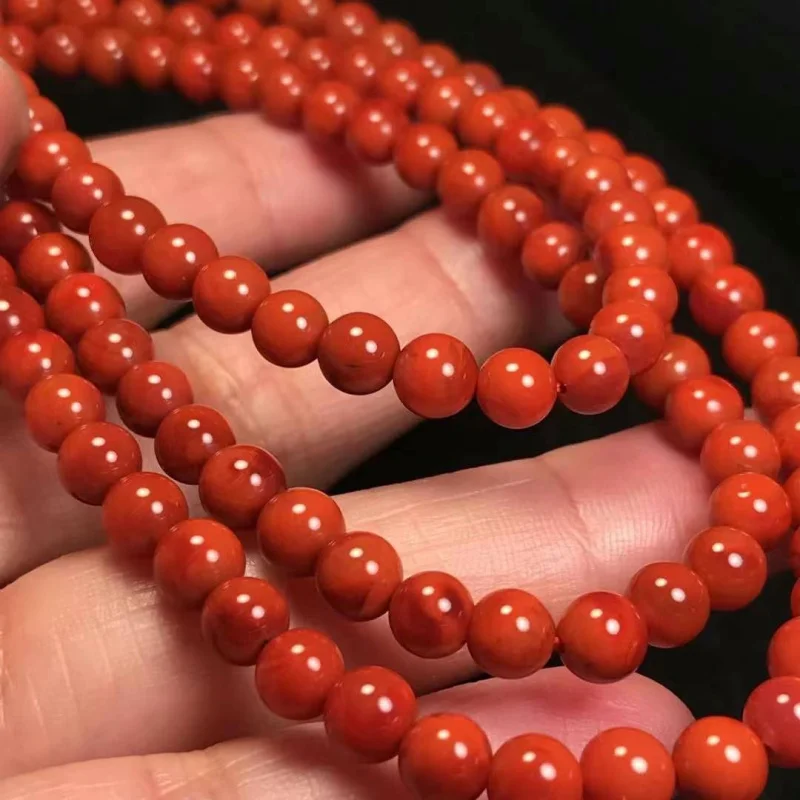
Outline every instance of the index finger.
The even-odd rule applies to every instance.
[[[0,179],[4,178],[10,170],[15,152],[27,131],[28,123],[25,92],[12,67],[0,57]]]

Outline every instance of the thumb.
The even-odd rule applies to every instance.
[[[9,173],[12,168],[17,149],[28,130],[28,121],[26,93],[14,69],[0,57],[0,180],[4,179]]]

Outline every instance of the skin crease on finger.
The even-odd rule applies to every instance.
[[[262,734],[277,726],[255,695],[251,671],[228,668],[202,641],[194,614],[167,610],[152,586],[150,575],[100,549],[67,556],[25,575],[0,593],[0,719],[0,775],[7,776],[63,763],[110,756],[201,748],[229,738]],[[650,561],[679,558],[687,540],[706,524],[707,492],[698,464],[666,445],[653,425],[559,450],[534,460],[497,465],[341,497],[349,528],[378,531],[396,546],[409,574],[424,569],[447,569],[462,580],[476,597],[503,586],[517,586],[535,592],[556,618],[575,595],[595,588],[622,591],[637,569]],[[323,608],[309,580],[290,583],[294,625],[312,624],[330,632],[341,645],[349,664],[380,663],[399,669],[421,693],[451,686],[476,674],[464,652],[434,663],[413,658],[391,641],[385,617],[372,623],[344,624]]]
[[[229,741],[198,752],[109,759],[58,767],[0,782],[0,800],[211,800],[222,797],[228,800],[314,800],[323,797],[327,800],[411,800],[411,796],[401,785],[394,762],[368,767],[354,763],[328,745],[319,723],[291,728],[268,738]],[[585,684],[563,669],[550,669],[523,681],[509,682],[494,680],[448,689],[422,699],[420,714],[458,710],[474,719],[485,729],[494,748],[513,736],[532,731],[556,736],[577,754],[594,734],[607,727],[634,726],[648,731],[670,746],[692,718],[685,706],[664,687],[637,674],[617,684],[602,686]]]

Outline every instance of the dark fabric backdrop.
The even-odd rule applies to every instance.
[[[571,0],[536,3],[519,0],[468,1],[378,0],[382,14],[409,20],[426,39],[447,41],[466,58],[491,62],[509,82],[531,87],[544,101],[569,103],[580,111],[591,126],[608,128],[622,137],[629,149],[653,155],[665,166],[672,182],[693,192],[707,218],[729,231],[736,242],[738,261],[755,269],[765,281],[771,305],[800,324],[796,270],[799,172],[793,115],[800,65],[796,54],[800,40],[800,16],[795,5],[774,0],[659,0],[655,2]],[[578,418],[559,412],[536,430],[521,433],[498,430],[472,409],[451,420],[421,426],[342,481],[338,490],[351,490],[540,453],[561,445],[605,434],[648,419],[648,414],[630,399],[613,412],[598,418]],[[762,598],[745,612],[716,616],[699,640],[677,651],[653,651],[642,670],[674,690],[696,714],[739,714],[750,690],[766,677],[765,654],[770,632],[788,617],[789,575],[772,578]],[[43,89],[65,107],[70,125],[81,134],[105,133],[187,118],[201,113],[169,92],[149,97],[132,87],[111,93],[83,81],[67,84],[43,77]],[[800,777],[775,771],[765,797],[772,799],[800,797]]]

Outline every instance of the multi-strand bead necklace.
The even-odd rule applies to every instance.
[[[0,213],[0,383],[25,405],[25,421],[36,444],[55,453],[60,481],[77,500],[99,506],[110,545],[135,557],[152,557],[155,582],[171,601],[202,609],[202,630],[221,656],[235,665],[255,665],[256,688],[270,711],[291,721],[323,717],[329,737],[372,763],[397,757],[402,781],[419,798],[514,800],[525,798],[671,798],[676,790],[701,800],[755,800],[766,784],[768,765],[800,767],[800,620],[780,627],[768,650],[771,677],[750,695],[742,721],[724,717],[701,718],[682,731],[672,753],[647,732],[626,728],[603,731],[575,758],[558,740],[530,732],[494,750],[475,721],[455,713],[417,718],[414,691],[400,675],[379,666],[348,669],[331,638],[311,629],[290,629],[287,600],[266,580],[245,576],[245,554],[235,530],[255,529],[265,558],[292,575],[315,576],[319,593],[335,611],[356,622],[387,615],[398,644],[423,659],[445,658],[466,646],[480,670],[506,680],[525,677],[544,667],[555,651],[570,671],[593,683],[617,681],[637,670],[648,648],[681,646],[701,632],[712,610],[738,610],[758,596],[767,578],[766,552],[784,541],[800,518],[800,362],[797,333],[789,321],[766,309],[762,284],[751,271],[736,264],[728,236],[700,220],[697,205],[648,157],[630,154],[611,133],[586,129],[579,116],[563,106],[542,106],[528,90],[506,87],[487,65],[463,62],[444,44],[423,44],[406,24],[383,20],[365,3],[324,0],[238,0],[238,11],[215,18],[226,0],[165,6],[148,0],[5,0],[0,53],[15,67],[27,92],[31,129],[19,152]],[[369,395],[391,384],[403,405],[424,419],[450,417],[475,399],[489,419],[508,428],[527,428],[542,421],[558,401],[580,415],[612,409],[629,387],[663,415],[675,445],[696,453],[713,484],[710,527],[693,537],[683,562],[650,563],[633,576],[625,595],[595,591],[576,598],[556,625],[538,598],[521,589],[501,589],[475,601],[455,575],[430,571],[404,578],[400,555],[376,533],[349,532],[333,498],[310,488],[287,488],[281,464],[260,447],[238,443],[223,414],[196,403],[184,372],[155,359],[151,334],[125,317],[125,303],[110,282],[93,273],[91,255],[61,226],[85,235],[95,259],[117,274],[140,274],[160,297],[192,302],[199,319],[219,333],[251,332],[256,351],[273,364],[292,369],[317,362],[327,381],[344,393]],[[317,299],[296,289],[274,292],[261,267],[243,257],[220,256],[210,236],[192,225],[168,222],[150,200],[129,196],[113,171],[97,162],[28,75],[37,63],[61,77],[85,73],[110,86],[131,78],[147,89],[171,85],[197,103],[221,98],[232,111],[261,108],[269,120],[348,147],[368,164],[393,164],[408,186],[436,193],[444,208],[474,226],[485,247],[519,257],[521,270],[557,295],[562,312],[583,333],[561,345],[550,364],[532,349],[502,349],[479,367],[466,344],[445,333],[428,333],[402,345],[389,324],[371,313],[349,313],[331,322]],[[730,382],[710,374],[709,358],[695,341],[670,330],[682,288],[692,315],[706,332],[721,335],[726,365],[749,386],[761,422],[744,418],[744,398]],[[142,472],[142,453],[132,433],[151,438],[163,474]],[[191,520],[181,483],[196,484],[208,518]],[[123,426],[105,422],[105,394],[114,395]],[[788,547],[800,575],[800,535]],[[792,594],[792,614],[800,616],[800,581]]]

